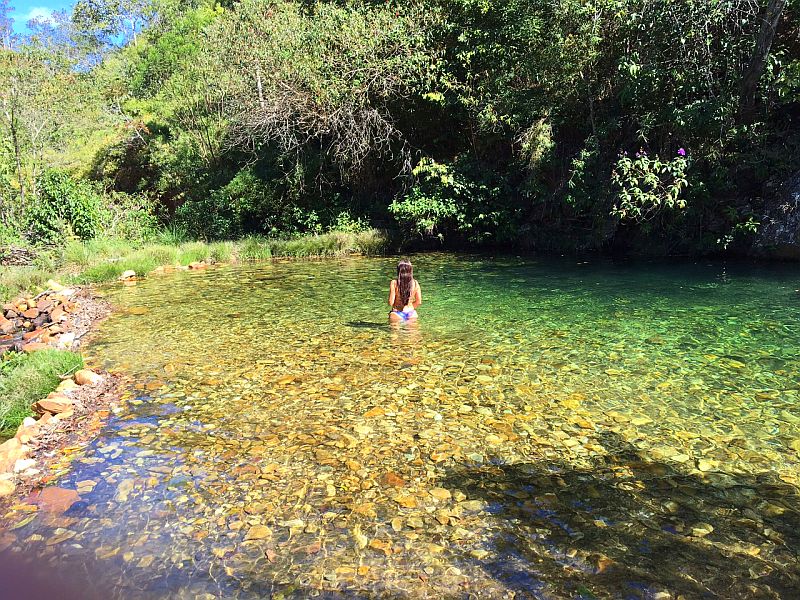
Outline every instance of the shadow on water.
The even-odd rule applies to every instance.
[[[659,592],[668,591],[675,598],[796,598],[800,587],[800,506],[797,488],[780,481],[770,471],[755,476],[720,473],[687,474],[678,471],[671,465],[647,460],[614,433],[605,433],[600,443],[611,453],[597,459],[590,468],[576,468],[567,461],[462,467],[451,470],[442,486],[461,490],[471,499],[483,500],[493,526],[481,554],[464,555],[463,560],[480,566],[488,575],[523,597],[550,597],[545,590],[578,598],[653,598]]]

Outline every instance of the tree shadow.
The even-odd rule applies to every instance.
[[[693,474],[680,471],[677,465],[650,461],[617,435],[607,431],[598,440],[611,453],[594,459],[590,467],[577,468],[568,461],[486,465],[453,469],[442,483],[445,488],[462,490],[469,499],[482,499],[493,523],[481,549],[464,555],[463,560],[480,566],[487,574],[524,597],[538,597],[549,592],[575,597],[654,598],[660,592],[670,592],[663,598],[796,598],[800,587],[800,505],[797,488],[778,479],[774,472],[766,472],[753,476],[718,472]],[[470,514],[465,510],[462,526],[469,529]]]

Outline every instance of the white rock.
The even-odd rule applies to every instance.
[[[119,280],[124,280],[134,278],[136,277],[136,272],[132,270],[126,270],[120,275]]]
[[[18,473],[24,471],[33,467],[36,465],[36,461],[33,459],[18,459],[14,465],[14,472]]]
[[[82,385],[94,385],[102,381],[102,376],[96,373],[89,369],[84,369],[77,371],[74,375],[74,379],[77,384]]]
[[[32,417],[29,416],[24,418],[22,424],[24,428],[30,427],[36,424],[36,420]]]
[[[58,349],[67,349],[71,348],[74,342],[75,338],[75,332],[69,332],[61,335],[58,339]]]

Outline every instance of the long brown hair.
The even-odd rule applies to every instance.
[[[413,268],[410,261],[403,259],[398,263],[397,270],[397,286],[400,298],[402,302],[402,306],[406,306],[409,302],[413,287]]]

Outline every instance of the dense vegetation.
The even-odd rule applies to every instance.
[[[88,239],[101,235],[143,242],[164,226],[196,239],[227,240],[253,234],[284,238],[332,231],[359,232],[375,227],[399,231],[406,240],[441,240],[450,244],[505,244],[540,249],[620,248],[668,253],[714,252],[747,245],[774,187],[800,168],[797,92],[800,85],[799,4],[796,0],[506,0],[329,1],[81,0],[54,22],[32,23],[25,39],[11,35],[7,8],[1,66],[0,239],[42,244],[73,237]]]

